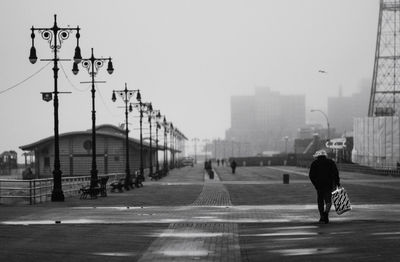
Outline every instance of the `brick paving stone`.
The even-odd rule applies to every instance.
[[[50,203],[29,207],[17,207],[3,206],[0,215],[0,245],[4,251],[0,252],[1,261],[147,261],[300,261],[399,261],[400,226],[399,179],[387,178],[377,179],[373,176],[342,173],[342,182],[351,194],[353,210],[340,216],[332,210],[330,225],[319,225],[314,190],[304,174],[307,170],[295,169],[301,179],[291,179],[289,185],[274,185],[275,181],[282,184],[282,171],[269,172],[270,168],[241,168],[236,177],[243,176],[241,181],[221,181],[222,175],[217,173],[214,180],[209,180],[200,167],[187,168],[188,176],[185,185],[162,185],[157,181],[147,181],[144,188],[93,200],[61,203]],[[164,205],[128,206],[129,202],[142,194],[151,198],[154,193],[160,195],[147,203],[156,203],[158,198],[165,198],[173,202],[168,206]],[[173,170],[164,182],[177,184],[185,174],[182,170]],[[288,197],[274,197],[273,192],[279,193],[284,186]],[[250,180],[255,173],[265,181]],[[176,199],[189,196],[190,200],[182,202]],[[243,199],[241,205],[236,205],[238,197]],[[308,198],[300,197],[308,192]],[[279,202],[267,199],[277,198]]]
[[[233,223],[172,223],[168,229],[163,231],[147,250],[144,255],[140,258],[139,262],[156,261],[186,261],[190,260],[203,261],[240,261],[240,250],[238,238],[238,225]]]
[[[190,260],[203,261],[240,261],[241,259],[238,232],[238,225],[235,223],[173,223],[156,239],[143,255],[139,261],[141,262],[154,261],[186,261]],[[204,173],[204,184],[203,189],[199,196],[191,206],[232,206],[230,199],[229,193],[225,187],[220,181],[218,174],[215,172],[214,179],[209,179],[208,174]]]
[[[214,171],[214,179],[209,179],[208,173],[204,172],[204,184],[203,189],[199,196],[192,204],[192,206],[231,206],[232,204],[230,198],[229,192],[221,182],[218,174]]]

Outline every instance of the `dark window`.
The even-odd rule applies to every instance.
[[[84,149],[88,151],[90,151],[92,148],[92,141],[88,140],[86,140],[85,142],[84,140],[83,147]]]
[[[50,158],[49,157],[45,157],[44,160],[44,167],[50,167]]]

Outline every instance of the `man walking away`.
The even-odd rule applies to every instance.
[[[235,174],[235,170],[237,165],[235,161],[236,160],[232,160],[231,162],[232,174]]]
[[[329,223],[329,213],[332,203],[331,196],[332,198],[331,192],[337,187],[335,186],[340,186],[340,180],[337,167],[334,161],[327,158],[327,152],[324,150],[319,150],[312,156],[316,159],[312,162],[309,173],[309,177],[317,192],[317,198],[318,208],[320,215],[319,223]]]

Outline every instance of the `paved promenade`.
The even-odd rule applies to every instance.
[[[68,198],[62,203],[46,203],[33,206],[14,206],[0,205],[0,261],[193,261],[390,261],[400,261],[400,179],[352,173],[341,173],[341,183],[348,190],[353,210],[338,217],[332,209],[330,224],[317,224],[319,217],[316,205],[316,194],[307,177],[308,170],[294,167],[239,167],[234,176],[227,167],[214,167],[216,171],[215,179],[210,180],[199,165],[193,168],[189,167],[174,170],[166,177],[158,181],[146,181],[143,188],[117,193],[109,193],[108,197],[82,201],[78,197]],[[290,174],[290,184],[282,184],[283,173]]]

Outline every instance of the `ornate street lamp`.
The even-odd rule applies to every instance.
[[[95,83],[104,83],[104,81],[95,81],[95,77],[101,67],[103,67],[105,61],[109,61],[108,62],[107,70],[109,74],[112,74],[114,70],[112,63],[111,58],[95,58],[93,52],[93,48],[91,48],[91,58],[83,58],[80,62],[84,68],[86,68],[88,72],[91,77],[91,82],[80,82],[83,83],[91,83],[92,103],[92,156],[91,175],[90,188],[94,189],[97,185],[98,175],[96,160],[96,121],[95,98]],[[80,63],[74,62],[72,72],[77,75],[79,71],[78,64]]]
[[[151,103],[147,111],[149,127],[150,135],[150,156],[149,160],[150,170],[149,174],[151,178],[153,175],[153,166],[152,141],[152,119],[158,118],[156,117],[161,114],[159,110],[155,110],[153,109]],[[157,153],[158,155],[158,144],[156,141],[156,145]],[[156,129],[157,130],[156,133],[158,133],[158,130]]]
[[[171,150],[170,168],[173,169],[174,167],[175,157],[174,140],[175,130],[173,125],[170,121],[169,125],[170,133],[170,152]]]
[[[168,172],[168,164],[167,147],[167,136],[169,125],[167,121],[165,115],[162,124],[164,128],[164,152],[163,169],[166,175]]]
[[[132,105],[136,108],[137,108],[140,114],[140,171],[139,178],[143,181],[145,180],[144,173],[144,168],[143,145],[142,126],[143,113],[147,112],[150,109],[152,109],[152,107],[151,103],[144,103],[140,100],[142,99],[138,99],[138,103],[134,103],[130,104]]]
[[[204,139],[202,140],[205,144],[203,151],[204,149],[205,151],[205,161],[209,160],[208,159],[207,154],[208,153],[207,144],[211,141],[208,139]]]
[[[58,58],[58,52],[62,45],[63,41],[67,40],[72,32],[72,31],[76,31],[77,45],[75,49],[74,60],[78,64],[81,60],[80,48],[79,46],[80,30],[79,26],[75,28],[65,27],[67,28],[60,28],[57,24],[56,15],[54,15],[54,25],[50,28],[34,28],[32,25],[31,31],[32,47],[31,45],[29,60],[33,65],[37,60],[36,50],[34,45],[35,31],[38,31],[42,38],[48,42],[52,51],[53,49],[54,58],[50,59],[41,59],[41,61],[53,61],[54,65],[53,68],[54,76],[54,92],[42,93],[42,99],[49,102],[52,98],[52,94],[54,94],[54,100],[53,104],[54,106],[54,159],[53,182],[53,189],[51,199],[53,201],[64,201],[64,197],[61,180],[62,176],[62,172],[60,168],[59,147],[59,128],[58,109],[59,105],[58,94],[62,92],[58,92],[58,61],[70,61]]]
[[[328,117],[325,112],[324,112],[321,110],[315,109],[311,109],[310,112],[319,112],[325,117],[327,124],[327,141],[330,141],[330,126],[329,122]]]
[[[157,110],[158,112],[156,116],[156,169],[157,175],[159,172],[159,158],[158,156],[159,146],[158,142],[159,144],[158,130],[161,129],[161,125],[160,122],[161,118],[161,114],[159,110]]]
[[[196,165],[197,163],[197,143],[199,140],[199,138],[193,138],[192,140],[194,143],[194,161]]]
[[[128,104],[132,96],[133,96],[136,91],[137,94],[136,98],[139,102],[141,99],[140,91],[138,90],[129,90],[127,89],[127,85],[125,82],[125,89],[123,90],[114,90],[112,94],[112,101],[115,102],[116,100],[116,93],[121,97],[125,104],[125,140],[126,146],[125,144],[126,150],[126,166],[125,189],[129,190],[129,187],[131,184],[132,179],[131,179],[129,163],[129,141],[128,132],[129,134],[128,125]],[[129,112],[133,111],[132,110],[131,104],[129,107]]]

